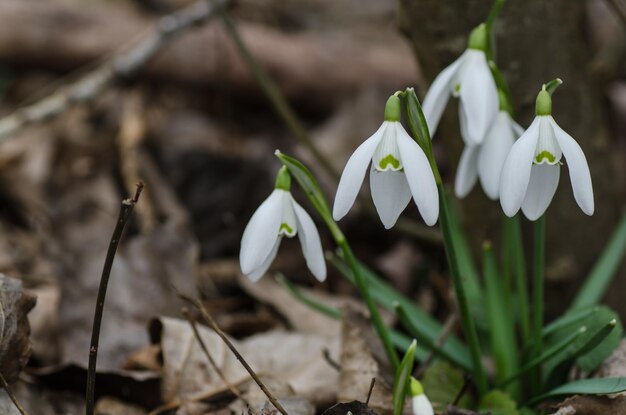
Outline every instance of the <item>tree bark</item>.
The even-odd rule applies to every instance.
[[[560,185],[547,213],[547,313],[553,317],[567,306],[606,244],[620,216],[620,200],[624,190],[614,181],[616,166],[611,164],[611,144],[605,100],[597,80],[592,77],[587,65],[593,54],[583,31],[585,2],[565,0],[506,1],[494,28],[497,61],[511,87],[517,118],[522,126],[528,126],[534,115],[534,100],[543,83],[558,77],[565,82],[554,95],[553,116],[560,126],[578,141],[586,155],[591,171],[595,197],[595,215],[586,217],[574,202],[566,160],[562,168]],[[453,61],[465,49],[469,32],[486,18],[492,2],[473,0],[400,0],[400,26],[413,45],[425,78],[431,82],[438,72]],[[499,240],[501,217],[500,204],[487,199],[477,185],[471,195],[462,202],[465,226],[472,235],[474,246],[478,247],[483,239]],[[450,164],[455,166],[462,148],[456,112],[456,103],[451,103],[438,130],[437,141],[442,141]],[[609,303],[626,316],[626,305],[622,300],[608,294]],[[614,283],[614,288],[626,289],[624,267]],[[525,225],[526,242],[532,241],[531,227]],[[454,178],[452,169],[447,169],[446,178],[451,184]],[[527,244],[526,255],[530,261],[532,250]]]

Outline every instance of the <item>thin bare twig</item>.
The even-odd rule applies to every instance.
[[[375,377],[372,377],[366,400],[364,404],[368,405],[373,391],[375,385],[376,379]]]
[[[138,201],[144,186],[142,181],[136,184],[136,191],[134,197],[123,200],[121,204],[120,212],[117,223],[113,233],[107,253],[103,269],[97,296],[89,353],[86,392],[86,415],[94,415],[96,366],[100,331],[107,288],[115,254],[126,224],[135,205]]]
[[[178,296],[198,309],[206,323],[217,333],[227,346],[240,362],[255,382],[278,411],[283,415],[288,415],[287,411],[282,406],[277,399],[268,389],[238,351],[226,335],[220,328],[208,311],[202,304],[200,301],[189,297],[179,292]]]
[[[202,349],[204,353],[208,359],[211,365],[222,381],[231,392],[237,397],[248,407],[250,407],[249,403],[242,394],[241,391],[228,380],[223,372],[217,364],[210,353],[198,330],[196,322],[194,318],[185,306],[181,311],[184,317],[188,320],[196,338]]]
[[[322,352],[324,357],[328,364],[336,370],[339,371],[341,370],[341,366],[338,362],[334,360],[330,354],[330,350],[328,348],[324,348]]]
[[[134,74],[144,66],[160,50],[172,40],[189,29],[205,23],[213,17],[217,7],[224,7],[229,0],[200,0],[189,6],[169,15],[162,17],[155,27],[153,31],[128,51],[117,54],[75,82],[58,88],[55,92],[32,104],[21,108],[0,120],[0,142],[5,140],[26,126],[44,121],[60,114],[74,104],[91,100],[111,82],[116,79],[127,77]]]
[[[17,398],[13,393],[1,372],[0,375],[0,383],[13,403],[14,405],[22,415],[29,415],[20,403]]]

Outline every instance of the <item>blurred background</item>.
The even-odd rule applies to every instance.
[[[273,155],[275,148],[302,159],[315,173],[332,201],[339,174],[352,151],[378,128],[388,95],[412,85],[422,99],[433,77],[465,50],[468,32],[485,18],[491,2],[472,0],[342,0],[240,0],[226,6],[245,47],[272,85],[260,83],[244,54],[219,16],[188,26],[182,19],[160,19],[180,10],[203,13],[194,0],[0,0],[0,272],[21,281],[38,302],[29,315],[31,330],[30,387],[20,393],[43,397],[37,413],[71,412],[79,404],[96,294],[102,265],[121,199],[133,193],[138,178],[147,185],[118,254],[109,288],[98,363],[103,372],[132,366],[128,357],[154,342],[146,327],[155,316],[180,316],[181,303],[171,288],[203,295],[225,330],[239,339],[285,323],[269,300],[254,294],[240,280],[238,260],[240,237],[251,215],[270,192],[279,163]],[[595,216],[588,218],[576,207],[566,173],[549,211],[547,230],[547,314],[553,318],[569,304],[621,218],[626,202],[626,6],[622,0],[508,0],[496,25],[496,58],[510,84],[519,123],[526,127],[533,116],[535,96],[542,83],[559,76],[564,82],[554,99],[554,119],[584,147],[592,173],[596,206]],[[403,213],[403,221],[390,233],[370,213],[371,201],[368,194],[341,224],[358,257],[443,322],[453,305],[439,230],[423,226],[413,203]],[[500,204],[489,201],[478,187],[456,206],[477,258],[484,240],[498,244],[501,234]],[[284,272],[288,279],[337,296],[353,296],[353,287],[329,266],[329,282],[317,285],[306,268],[297,240],[285,242],[271,270]],[[462,145],[454,102],[450,104],[434,140],[444,180],[451,186]],[[623,264],[605,301],[626,319],[626,268]],[[323,248],[333,250],[332,240],[321,225]],[[303,195],[295,189],[295,197],[318,220]],[[273,99],[281,95],[297,120]],[[324,167],[309,146],[317,149],[327,163]],[[140,401],[147,409],[155,402]]]

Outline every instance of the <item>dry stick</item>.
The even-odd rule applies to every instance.
[[[287,411],[282,406],[277,399],[267,388],[257,375],[244,359],[226,335],[219,327],[206,308],[199,301],[179,293],[179,297],[185,301],[191,304],[199,310],[204,320],[220,337],[244,367],[269,400],[282,415],[288,415]]]
[[[137,203],[144,186],[143,181],[136,184],[136,191],[134,197],[122,201],[118,220],[112,236],[106,257],[100,282],[94,316],[89,353],[89,358],[86,391],[86,415],[93,415],[94,411],[94,398],[97,356],[100,331],[105,300],[108,283],[113,262],[118,245],[126,224],[135,205]]]
[[[327,159],[314,144],[311,138],[293,110],[285,98],[275,84],[267,75],[255,59],[245,44],[234,23],[223,8],[220,8],[220,14],[227,32],[235,43],[240,53],[256,80],[259,86],[270,102],[276,112],[285,123],[301,144],[307,148],[322,167],[331,177],[337,180],[339,179],[339,174]]]
[[[455,310],[453,313],[449,315],[444,324],[440,332],[434,342],[434,346],[437,348],[441,348],[447,338],[458,321],[458,315]],[[422,375],[424,371],[430,364],[435,357],[435,353],[431,350],[429,353],[421,363],[418,368],[414,377],[418,378]]]
[[[196,322],[194,318],[186,307],[183,307],[181,311],[183,315],[189,322],[194,334],[204,353],[208,359],[211,365],[220,378],[229,390],[245,404],[249,409],[250,405],[249,402],[244,398],[240,390],[235,386],[228,380],[223,372],[219,367],[213,358],[209,351],[198,330]]]
[[[376,379],[374,376],[371,380],[371,381],[367,396],[365,403],[367,405],[368,405],[375,385]]]
[[[32,104],[19,109],[0,120],[0,143],[26,126],[44,121],[60,114],[73,105],[77,103],[91,100],[111,82],[116,79],[126,77],[135,73],[140,69],[160,50],[173,39],[190,28],[203,24],[213,17],[217,7],[223,7],[229,0],[201,0],[179,11],[163,17],[156,25],[155,29],[127,52],[121,52],[74,83],[61,87],[50,95]]]
[[[13,393],[1,372],[0,375],[0,383],[13,403],[14,405],[22,415],[28,415],[28,414],[22,406],[15,395]]]

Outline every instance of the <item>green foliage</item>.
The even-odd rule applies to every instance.
[[[578,309],[598,304],[606,292],[622,261],[626,252],[626,214],[625,214],[600,258],[596,263],[586,280],[585,284],[578,292],[572,304],[571,309]]]
[[[396,372],[393,388],[393,415],[401,415],[403,411],[404,405],[405,397],[408,392],[411,375],[415,359],[415,354],[417,342],[413,340],[407,350]]]
[[[519,415],[516,402],[507,394],[505,392],[498,390],[492,390],[481,398],[478,407],[478,411],[488,412],[494,415]]]
[[[448,404],[453,402],[464,386],[464,381],[463,372],[447,363],[440,360],[436,360],[425,370],[422,382],[425,393],[429,398],[436,412],[444,412]],[[456,405],[463,408],[471,408],[473,404],[471,396],[466,392]]]
[[[616,378],[593,378],[580,380],[565,384],[555,388],[546,393],[532,399],[529,403],[529,405],[533,405],[546,399],[558,396],[581,394],[591,394],[595,395],[600,394],[611,394],[626,391],[626,377],[618,377]]]

